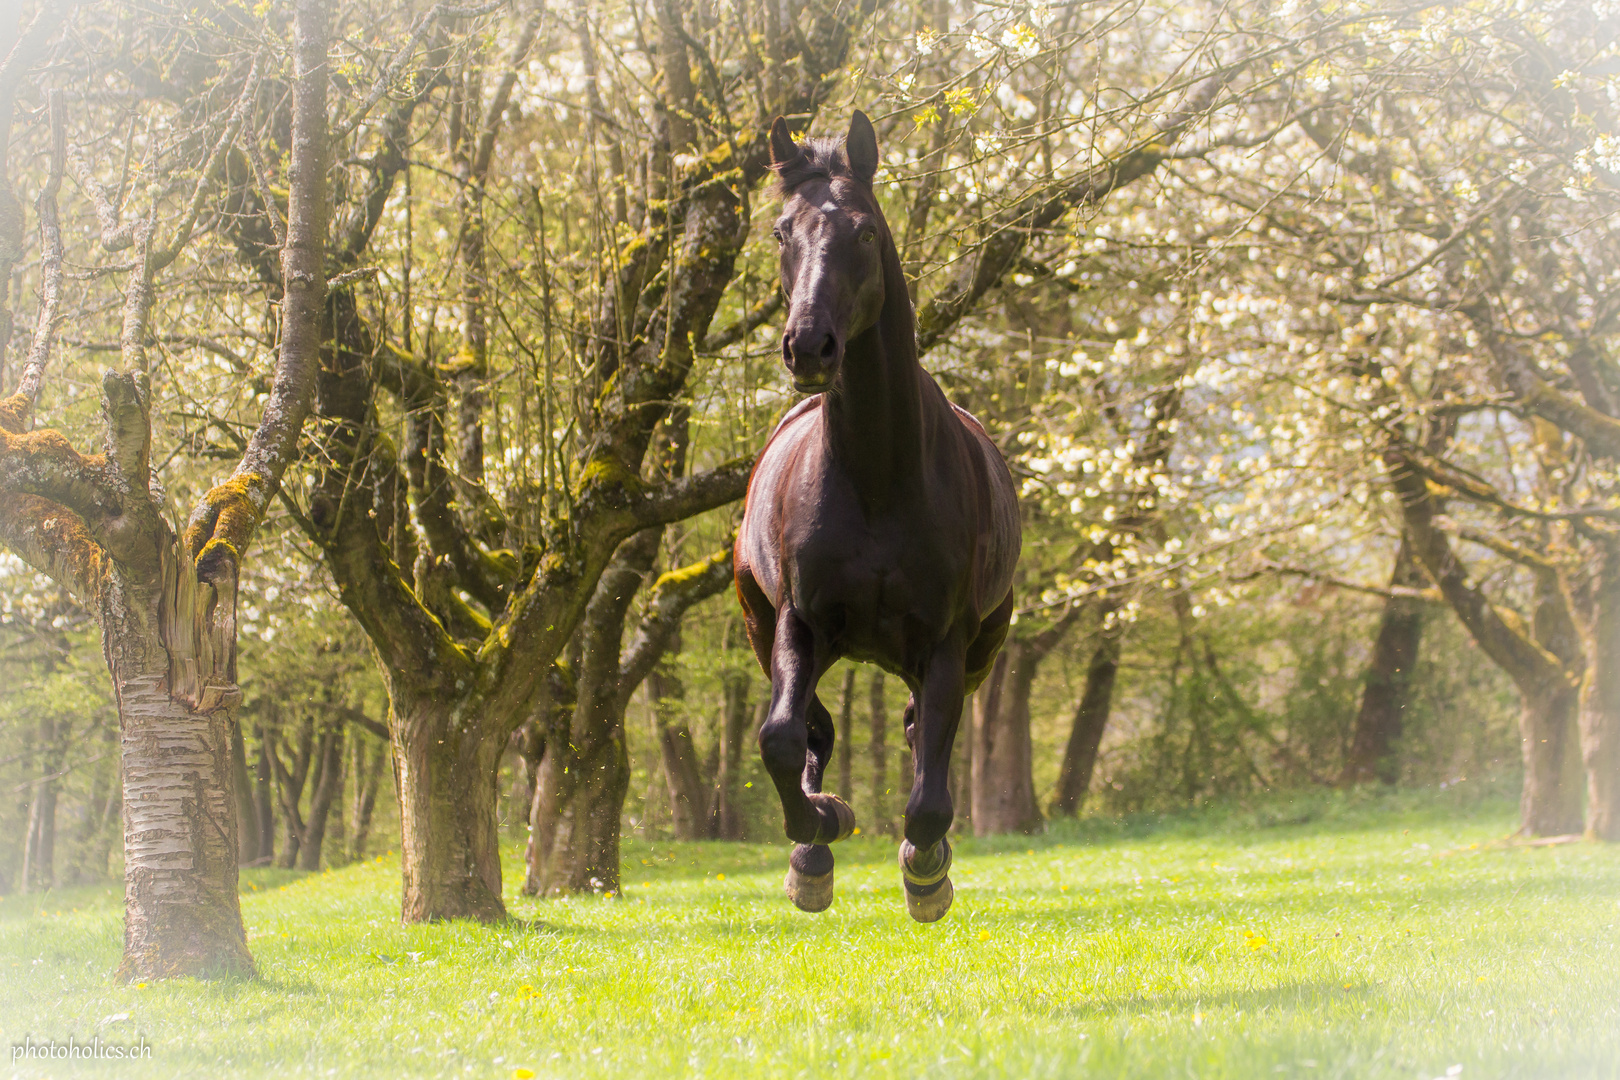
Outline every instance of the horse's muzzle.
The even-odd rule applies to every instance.
[[[844,352],[836,333],[819,320],[792,325],[784,332],[782,344],[783,360],[797,390],[804,393],[817,393],[830,388]]]

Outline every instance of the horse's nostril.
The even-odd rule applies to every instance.
[[[825,338],[820,351],[821,358],[825,361],[830,361],[834,356],[837,350],[836,338],[831,334],[828,334]]]

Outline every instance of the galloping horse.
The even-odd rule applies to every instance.
[[[918,362],[913,313],[900,259],[871,185],[880,159],[872,124],[857,110],[845,141],[812,139],[798,146],[780,116],[770,130],[771,157],[784,207],[773,231],[781,247],[781,284],[789,304],[781,354],[797,390],[815,395],[796,405],[777,426],[753,470],[735,550],[735,577],[751,643],[772,684],[771,708],[758,736],[762,758],[781,799],[787,836],[796,842],[786,882],[787,894],[802,911],[824,911],[833,900],[833,856],[827,845],[854,832],[855,815],[844,799],[820,791],[836,737],[831,716],[814,693],[819,679],[840,657],[872,662],[904,679],[911,691],[904,727],[916,764],[899,855],[909,913],[921,923],[943,917],[951,903],[949,828],[954,814],[946,774],[965,697],[985,678],[1006,635],[1012,609],[1012,578],[1022,542],[1014,486],[1001,454],[972,415],[952,404]]]

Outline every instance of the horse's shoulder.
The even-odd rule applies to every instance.
[[[821,409],[824,395],[818,394],[807,398],[792,406],[776,425],[766,443],[766,450],[779,437],[807,416]]]

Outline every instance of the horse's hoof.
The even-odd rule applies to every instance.
[[[948,875],[931,886],[915,887],[908,883],[904,886],[908,913],[915,921],[926,924],[938,921],[950,910],[954,897],[954,888]]]
[[[825,845],[800,845],[796,846],[790,858],[790,867],[784,883],[787,896],[800,910],[810,913],[819,913],[830,907],[834,898],[833,856]]]
[[[918,853],[909,840],[901,842],[899,855],[908,912],[914,920],[923,923],[936,922],[947,913],[954,898],[954,888],[948,875],[952,862],[952,851],[948,842],[942,839],[928,857],[918,860]],[[924,871],[916,868],[917,862],[934,864]]]
[[[833,836],[827,835],[827,828],[824,822],[818,831],[816,841],[818,845],[826,845],[846,839],[852,835],[856,825],[856,820],[854,812],[847,802],[838,795],[827,793],[815,793],[808,795],[812,805],[816,807],[824,821],[826,813],[830,809],[836,823]]]

